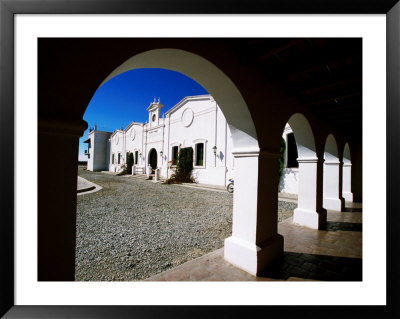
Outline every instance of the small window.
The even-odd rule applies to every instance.
[[[118,164],[120,164],[121,159],[121,155],[119,152],[118,154]]]
[[[178,155],[179,147],[177,146],[173,146],[172,149],[172,160],[174,161],[174,165],[176,165],[178,160]]]
[[[135,151],[135,164],[138,164],[138,151]]]
[[[113,152],[112,157],[112,164],[116,163],[115,162],[115,155]]]
[[[295,138],[293,133],[289,133],[288,135],[287,133],[287,167],[290,168],[297,168],[299,167],[297,159],[298,157],[297,146]]]
[[[156,116],[157,115],[153,114],[152,119],[153,123],[156,119]]]
[[[197,143],[195,146],[195,166],[203,166],[204,164],[204,143]]]

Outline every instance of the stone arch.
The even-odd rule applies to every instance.
[[[312,128],[308,120],[303,114],[295,113],[289,118],[288,123],[294,134],[296,141],[298,153],[299,172],[298,195],[298,206],[295,210],[293,219],[294,223],[316,229],[321,229],[325,227],[326,223],[326,212],[322,207],[322,161],[317,156],[315,140]]]
[[[257,214],[264,214],[265,206],[260,204],[257,196],[259,172],[259,161],[272,161],[277,165],[277,160],[274,153],[270,159],[268,152],[261,153],[257,136],[255,126],[247,105],[241,93],[231,79],[215,65],[202,56],[180,49],[153,49],[135,55],[124,62],[107,76],[100,86],[112,78],[126,71],[142,68],[159,68],[179,72],[187,76],[205,88],[218,104],[229,126],[233,147],[232,152],[235,159],[235,191],[233,209],[233,222],[232,231],[234,235],[225,240],[224,257],[233,264],[255,275],[271,262],[281,257],[283,250],[283,237],[277,234],[277,223],[268,223],[263,219],[260,223],[260,218],[256,218]],[[249,222],[242,219],[249,215],[256,217]],[[246,242],[244,256],[241,241]],[[248,167],[253,167],[250,175]],[[272,212],[277,215],[275,208]]]
[[[337,143],[335,137],[331,134],[329,134],[326,140],[325,144],[324,157],[325,161],[338,161],[339,159]]]
[[[352,191],[352,168],[351,155],[350,148],[348,143],[346,143],[344,147],[343,153],[343,157],[342,178],[342,195],[345,201],[352,202],[354,197]]]
[[[343,163],[351,163],[351,154],[350,150],[349,145],[347,142],[344,147],[343,154]]]
[[[217,102],[225,117],[229,125],[232,136],[233,145],[235,150],[247,152],[250,151],[258,151],[259,147],[255,127],[246,103],[235,84],[215,65],[199,55],[180,49],[165,49],[155,49],[143,52],[131,57],[110,73],[101,85],[117,75],[130,70],[142,68],[160,68],[179,72],[191,78],[204,87],[213,97]]]
[[[288,123],[292,130],[294,134],[296,141],[299,158],[316,158],[316,148],[314,136],[311,126],[309,122],[305,116],[299,113],[295,113],[289,118]]]
[[[344,207],[344,202],[341,195],[342,191],[342,175],[337,143],[335,138],[333,134],[329,134],[326,139],[324,151],[324,155],[323,184],[323,208],[337,211],[341,211]]]

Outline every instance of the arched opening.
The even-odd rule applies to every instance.
[[[287,194],[291,194],[295,196],[298,194],[298,185],[299,165],[297,160],[299,156],[297,149],[296,137],[292,129],[288,123],[286,123],[282,136],[282,142],[284,146],[283,156],[284,158],[282,171],[280,177],[279,192]]]
[[[242,223],[243,216],[247,215],[249,204],[254,213],[258,214],[257,197],[258,170],[257,166],[259,150],[254,126],[246,105],[240,93],[229,78],[213,65],[199,56],[179,50],[167,49],[147,51],[135,56],[124,63],[112,73],[103,83],[126,71],[142,68],[160,68],[179,72],[193,79],[205,88],[211,95],[223,113],[229,126],[233,145],[232,150],[236,160],[235,182],[237,186],[234,196],[233,213],[233,236],[228,238],[225,242],[225,258],[241,268],[253,274],[257,274],[264,267],[271,263],[283,253],[283,242],[282,237],[276,234],[276,227],[272,227],[263,234],[264,238],[259,235],[255,238],[246,234],[245,239],[250,244],[245,247],[236,239],[246,233],[241,229],[249,227],[249,223]],[[206,152],[206,148],[213,148],[214,143],[194,143],[199,139],[193,139],[192,143],[200,147],[195,148],[197,153],[195,166],[202,167],[209,163],[215,165],[216,159],[209,161],[205,158],[219,155],[219,159],[224,159],[225,150],[221,150],[217,153],[210,150]],[[158,153],[154,147],[148,153],[148,163],[154,170],[157,166]],[[262,254],[250,246],[256,247],[258,241],[267,244],[262,249]],[[152,115],[149,119],[150,126],[162,119],[158,116]],[[251,227],[253,232],[260,231],[257,217]],[[243,258],[243,247],[252,258],[250,264],[247,257]],[[184,126],[190,126],[192,122],[183,116]],[[248,172],[248,164],[256,167],[249,176]],[[169,159],[168,150],[162,147],[163,155]],[[124,134],[130,137],[134,136],[127,130]],[[247,187],[253,185],[257,187]]]
[[[180,72],[200,84],[217,102],[225,116],[230,128],[234,148],[243,151],[253,151],[259,149],[255,127],[246,103],[241,94],[233,82],[219,69],[214,65],[199,55],[187,51],[176,49],[156,49],[137,54],[126,61],[109,74],[102,84],[119,74],[131,70],[143,68],[160,68]]]
[[[323,184],[323,207],[329,210],[342,211],[344,207],[344,202],[341,197],[341,187],[340,183],[341,177],[341,168],[339,158],[337,145],[336,140],[332,134],[329,134],[326,140],[325,146],[324,159]]]
[[[351,179],[352,170],[351,155],[349,145],[347,142],[344,147],[343,154],[343,160],[342,181],[342,195],[345,200],[349,202],[353,202],[353,195],[351,186],[352,178]]]
[[[299,165],[298,196],[298,206],[294,212],[293,221],[298,224],[310,227],[316,229],[321,229],[325,227],[326,223],[326,212],[322,207],[322,161],[317,157],[314,136],[311,126],[305,116],[297,112],[289,118],[288,123],[291,128],[296,139],[297,151],[299,156],[297,160]]]
[[[168,69],[177,70],[188,75],[194,67],[192,78],[203,84],[215,98],[228,118],[234,141],[236,174],[235,183],[233,229],[232,255],[240,255],[237,264],[254,273],[271,261],[270,248],[275,239],[272,212],[276,214],[262,194],[266,192],[271,193],[277,189],[276,167],[269,169],[268,163],[277,166],[277,148],[273,145],[282,132],[274,127],[284,123],[282,118],[298,109],[295,101],[291,103],[274,92],[263,90],[268,84],[261,75],[267,73],[268,69],[260,68],[241,54],[243,46],[233,46],[221,39],[217,46],[202,39],[166,40],[117,39],[51,40],[42,40],[40,47],[40,71],[39,122],[40,172],[42,189],[39,195],[39,270],[41,280],[56,279],[73,280],[75,223],[76,195],[76,167],[69,163],[76,161],[78,137],[84,130],[86,124],[82,119],[85,104],[103,79],[131,56],[142,57],[142,64],[136,59],[136,68],[164,66]],[[50,169],[43,163],[52,156],[60,160],[50,166],[52,172],[59,166],[63,168],[60,173],[60,185],[56,188],[45,185],[53,185],[44,173]],[[167,57],[157,56],[162,50],[145,51],[151,48],[170,47],[182,48],[200,54],[194,55],[186,51],[166,49]],[[258,138],[245,103],[248,103],[257,126]],[[202,63],[199,55],[205,57],[213,63]],[[148,61],[149,55],[145,52],[154,52],[152,61]],[[265,108],[259,107],[263,100],[269,105]],[[146,153],[138,154],[140,164]],[[206,152],[213,157],[220,154],[219,148],[217,153]],[[53,110],[55,97],[60,100]],[[68,203],[59,206],[63,199]],[[256,49],[257,54],[266,53]],[[63,71],[53,73],[55,68]],[[280,110],[287,110],[284,116]],[[259,263],[260,257],[266,263]],[[259,151],[259,145],[263,145],[263,149]],[[357,159],[355,150],[353,160]],[[121,152],[122,162],[125,154]],[[282,249],[277,245],[275,251]],[[264,108],[267,112],[258,112]],[[60,268],[64,272],[59,276]],[[54,47],[62,48],[54,51]]]
[[[150,166],[152,170],[152,173],[154,173],[154,171],[157,167],[157,152],[153,147],[149,152],[148,159],[148,163]]]

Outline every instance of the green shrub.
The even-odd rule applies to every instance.
[[[192,177],[193,163],[193,147],[188,147],[186,148],[181,148],[179,152],[178,161],[175,173],[171,177],[165,181],[166,184],[181,183],[190,183],[194,182],[194,178]]]

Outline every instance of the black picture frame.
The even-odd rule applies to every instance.
[[[160,318],[168,317],[181,318],[200,318],[214,316],[220,318],[256,315],[272,318],[287,316],[301,318],[322,316],[326,318],[351,318],[364,316],[374,318],[399,318],[400,314],[398,286],[399,282],[399,261],[396,244],[400,242],[399,233],[396,229],[399,225],[397,210],[396,199],[400,198],[399,189],[396,185],[399,169],[399,154],[398,139],[400,128],[400,77],[399,73],[400,41],[400,3],[394,0],[271,0],[262,2],[254,0],[225,2],[209,1],[165,1],[143,0],[125,1],[117,0],[87,1],[83,0],[71,1],[62,0],[38,1],[0,0],[0,146],[0,178],[1,184],[0,201],[1,205],[0,216],[1,261],[0,266],[0,315],[6,318]],[[14,14],[40,14],[38,13],[89,14],[149,13],[162,14],[178,13],[193,14],[240,13],[300,14],[304,13],[327,14],[386,14],[387,26],[387,155],[387,171],[381,173],[387,175],[387,278],[381,278],[387,282],[387,306],[237,306],[233,307],[217,306],[39,306],[15,306],[14,298],[14,143]]]

